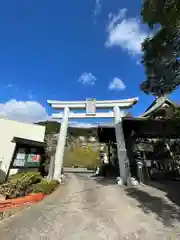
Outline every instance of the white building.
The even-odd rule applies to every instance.
[[[29,144],[30,141],[34,143],[34,147],[36,143],[43,143],[44,141],[45,131],[45,127],[34,124],[23,123],[6,119],[2,118],[0,118],[0,182],[2,182],[6,176],[8,174],[12,174],[17,172],[17,168],[10,169],[11,164],[12,166],[13,157],[15,153],[16,150],[17,140],[14,139],[17,139],[22,142],[26,140],[26,144]]]

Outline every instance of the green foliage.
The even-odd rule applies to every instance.
[[[179,19],[180,15],[180,1],[178,0],[144,0],[142,5],[141,14],[143,22],[149,25],[150,29],[154,27],[154,25],[159,24],[162,26],[166,26],[175,24],[178,17]]]
[[[52,193],[54,189],[59,185],[58,181],[52,180],[53,181],[48,181],[43,179],[39,172],[21,172],[23,173],[18,173],[11,176],[10,177],[8,180],[8,182],[0,186],[0,193],[9,198],[14,198],[26,195],[27,194],[32,192],[37,193],[41,193],[48,194]]]
[[[91,147],[91,146],[84,147],[76,146],[76,148],[74,150],[70,151],[66,149],[64,157],[64,166],[68,167],[72,167],[72,166],[76,165],[80,167],[90,168],[94,168],[93,169],[97,167],[98,164],[99,166],[99,151],[93,151]]]
[[[67,166],[77,165],[82,167],[86,167],[95,168],[98,164],[98,157],[99,152],[97,151],[93,151],[89,145],[86,149],[85,148],[78,146],[75,147],[75,150],[72,146],[74,142],[76,142],[77,137],[82,136],[83,136],[87,139],[90,137],[97,137],[98,131],[97,133],[97,128],[83,128],[69,127],[68,130],[68,140],[66,146],[64,157],[64,165]],[[47,121],[43,122],[40,122],[36,124],[42,125],[46,127],[46,140],[51,137],[53,133],[59,133],[60,127],[60,123],[53,121]],[[46,150],[46,160],[44,163],[47,169],[49,162],[49,157]],[[68,146],[71,146],[72,149],[69,149]],[[50,145],[50,143],[46,141],[49,145]]]
[[[144,53],[141,61],[145,68],[147,79],[140,85],[141,89],[147,94],[151,94],[157,96],[159,96],[170,93],[178,87],[180,83],[180,61],[177,59],[180,54],[180,47],[179,43],[178,36],[174,34],[169,30],[165,29],[161,29],[155,34],[153,38],[147,38],[142,45],[142,49]]]
[[[180,32],[180,1],[174,0],[146,0],[143,4],[141,13],[143,22],[148,24],[152,28],[159,23],[160,27],[156,32],[153,37],[150,37],[145,40],[142,45],[143,54],[141,63],[144,65],[147,78],[140,86],[141,90],[147,94],[151,94],[157,96],[161,96],[170,93],[177,88],[180,84],[180,38],[179,40]]]
[[[32,185],[33,191],[33,193],[43,193],[48,195],[52,193],[55,189],[58,186],[59,182],[54,180],[49,181],[47,180],[42,180],[42,181],[36,184]]]
[[[8,180],[9,183],[15,183],[24,181],[25,179],[29,179],[30,183],[31,184],[36,183],[41,181],[42,177],[40,173],[41,172],[19,172],[21,173],[14,174],[9,177]]]
[[[60,124],[59,122],[51,121],[43,121],[45,122],[41,122],[35,123],[42,126],[45,126],[46,128],[45,134],[47,135],[50,134],[55,133],[59,133],[60,128]]]
[[[174,116],[172,117],[176,118],[180,118],[180,107],[178,107],[175,109]]]
[[[0,193],[8,198],[16,198],[22,196],[24,196],[31,192],[32,190],[31,188],[32,184],[35,184],[41,181],[42,179],[42,178],[39,172],[22,172],[13,175],[9,177],[8,181],[0,186]]]
[[[69,127],[68,130],[68,134],[71,136],[76,137],[80,136],[89,137],[93,136],[91,137],[97,136],[97,128],[87,128],[89,129],[85,128],[77,128]]]

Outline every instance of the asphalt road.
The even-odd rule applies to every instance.
[[[138,200],[127,195],[127,191],[121,187],[115,184],[114,180],[105,181],[92,179],[90,174],[76,173],[69,173],[69,179],[65,185],[61,185],[53,194],[34,206],[20,212],[14,216],[4,221],[0,224],[0,240],[58,240],[99,240],[97,239],[115,240],[128,239],[133,240],[137,239],[148,240],[170,239],[171,234],[178,232],[179,220],[174,221],[174,226],[166,224],[162,218],[158,218],[158,213],[143,211]],[[165,218],[170,218],[172,214],[172,209],[168,212],[164,213]],[[157,203],[149,201],[149,208]],[[163,211],[163,207],[156,206]],[[148,195],[151,190],[147,189]],[[160,193],[159,198],[163,197]]]

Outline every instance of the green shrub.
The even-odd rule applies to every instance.
[[[14,183],[14,184],[18,182],[23,182],[21,181],[29,180],[30,185],[31,184],[34,184],[41,181],[42,180],[42,176],[41,176],[40,172],[22,172],[12,175],[8,178],[8,182],[10,183]]]
[[[58,186],[59,182],[55,180],[47,181],[49,180],[42,180],[42,181],[36,184],[34,184],[32,185],[33,191],[33,193],[42,193],[47,194],[47,195],[52,193],[55,189]]]
[[[33,192],[34,193],[40,193],[49,194],[53,192],[53,191],[57,186],[59,182],[54,180],[50,181],[44,180],[39,172],[22,172],[10,176],[6,184],[1,185],[0,192],[0,193],[9,198],[14,198],[26,195]]]
[[[16,173],[18,174],[14,174],[10,176],[9,175],[8,182],[13,183],[15,183],[21,179],[24,175],[24,173]]]
[[[14,198],[24,196],[32,192],[32,184],[35,184],[41,181],[42,179],[42,177],[39,172],[22,172],[10,176],[8,179],[8,181],[0,186],[0,194],[4,195],[7,198]]]

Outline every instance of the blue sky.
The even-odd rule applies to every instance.
[[[153,100],[152,96],[148,96],[139,90],[139,85],[145,77],[143,68],[139,63],[141,54],[140,45],[142,41],[149,33],[148,28],[140,23],[140,1],[124,0],[91,0],[87,1],[81,0],[74,1],[56,0],[15,0],[7,0],[0,3],[0,103],[0,115],[6,115],[10,118],[25,121],[33,121],[45,118],[52,113],[50,108],[47,104],[47,99],[56,100],[84,100],[91,97],[101,100],[119,99],[139,97],[139,102],[130,110],[136,117],[143,112]],[[170,96],[171,99],[178,101],[179,90]]]

